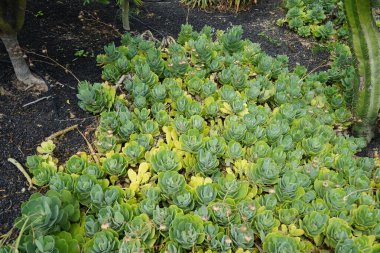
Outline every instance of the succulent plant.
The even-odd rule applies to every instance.
[[[151,160],[152,168],[156,173],[168,171],[177,171],[181,169],[181,163],[180,159],[175,151],[170,150],[163,148],[164,149],[159,149],[156,153],[152,155]]]
[[[104,230],[94,234],[94,236],[90,242],[89,240],[88,247],[88,252],[94,253],[109,252],[115,251],[118,250],[120,243],[115,232],[111,230]]]
[[[266,252],[280,253],[281,252],[292,252],[296,253],[297,252],[301,252],[300,249],[300,245],[296,238],[294,238],[284,235],[283,234],[274,232],[267,235],[264,241],[263,246],[263,250]]]
[[[327,225],[325,234],[326,234],[325,242],[328,246],[332,247],[336,247],[337,243],[340,241],[351,238],[352,234],[352,232],[347,222],[346,221],[339,218],[333,217],[334,218],[330,218]]]
[[[203,242],[205,237],[204,232],[204,228],[202,219],[196,215],[186,214],[188,215],[180,215],[175,218],[172,222],[169,232],[169,238],[175,242],[181,247],[188,250],[194,246]]]
[[[380,232],[379,217],[379,166],[376,159],[360,158],[354,155],[366,146],[365,140],[348,136],[346,132],[351,125],[348,107],[350,83],[349,64],[351,60],[347,47],[337,46],[329,70],[310,73],[300,64],[289,70],[287,56],[269,56],[262,51],[259,45],[242,39],[242,29],[238,27],[215,32],[208,27],[198,33],[185,24],[176,43],[165,46],[139,36],[124,35],[120,46],[110,45],[98,59],[103,68],[103,77],[110,80],[124,80],[118,89],[105,84],[80,86],[81,107],[101,116],[95,134],[95,150],[90,154],[78,153],[61,165],[53,155],[54,143],[43,143],[38,149],[39,155],[28,157],[26,165],[33,176],[32,182],[39,186],[46,186],[51,190],[44,194],[36,193],[22,205],[21,216],[14,224],[23,234],[17,242],[19,252],[186,252],[239,252],[255,250],[256,245],[263,245],[263,252],[313,252],[320,248],[330,251],[354,252],[358,249],[364,252],[377,252]],[[286,5],[292,10],[288,15],[294,27],[308,27],[309,23],[298,19],[307,17],[317,23],[337,7],[326,0],[321,10],[319,2],[310,7],[302,0],[287,0]],[[15,249],[16,241],[7,247],[1,246],[0,253]],[[329,36],[329,31],[318,29],[322,36]]]
[[[16,222],[16,226],[20,229],[28,231],[33,231],[37,235],[45,235],[54,231],[67,230],[70,228],[71,222],[75,222],[79,220],[80,217],[78,200],[75,199],[69,191],[64,190],[60,193],[50,189],[45,196],[39,193],[36,193],[31,196],[30,200],[24,203],[21,208],[21,215]]]
[[[102,164],[102,166],[107,174],[108,174],[112,176],[118,176],[125,175],[127,170],[126,170],[128,165],[128,161],[126,157],[122,154],[116,153],[111,155],[105,159],[104,160]]]
[[[87,110],[95,114],[106,110],[110,108],[114,101],[116,92],[114,88],[106,84],[96,83],[92,85],[85,81],[79,84],[78,89],[78,94],[77,96],[80,101],[79,105],[82,109]]]

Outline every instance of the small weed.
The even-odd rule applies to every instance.
[[[41,17],[44,16],[44,12],[40,10],[33,16],[37,17]]]
[[[79,50],[77,50],[74,54],[74,56],[79,57],[90,57],[88,56],[94,57],[94,54],[87,51],[83,49]]]

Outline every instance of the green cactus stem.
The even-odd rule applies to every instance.
[[[376,124],[380,107],[380,34],[374,20],[372,13],[371,4],[375,4],[377,1],[365,0],[344,0],[344,5],[348,23],[351,31],[351,47],[353,55],[356,60],[356,69],[357,75],[354,86],[353,107],[353,112],[356,119],[352,130],[355,135],[365,137],[369,141],[373,138],[376,128]]]

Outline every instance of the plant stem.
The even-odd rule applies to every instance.
[[[19,253],[19,250],[18,250],[21,239],[22,236],[24,232],[29,219],[30,218],[27,218],[21,229],[18,237],[17,238],[15,242],[15,247],[14,251],[15,253]]]
[[[129,15],[129,0],[125,0],[121,2],[122,15],[123,28],[128,31],[130,30]]]
[[[27,189],[31,190],[33,187],[33,185],[31,177],[29,175],[19,162],[12,158],[8,158],[8,161],[17,167],[22,174],[23,174],[27,181],[29,185],[29,188]]]
[[[67,133],[68,132],[73,130],[77,128],[78,127],[77,123],[76,125],[73,125],[64,129],[54,133],[45,139],[46,140],[51,140]]]
[[[89,149],[92,156],[96,163],[97,164],[99,165],[100,164],[99,159],[96,154],[96,153],[91,144],[82,132],[77,129],[77,130],[83,138],[85,141]]]

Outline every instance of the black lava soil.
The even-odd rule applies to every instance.
[[[29,92],[17,90],[14,85],[15,79],[12,68],[4,47],[0,43],[0,234],[9,230],[12,226],[14,219],[19,215],[21,203],[29,198],[33,191],[29,191],[25,178],[7,159],[11,157],[24,164],[27,156],[35,154],[37,146],[49,135],[78,123],[78,129],[92,140],[91,134],[96,126],[97,118],[83,111],[77,106],[76,93],[77,77],[79,80],[100,81],[101,72],[96,63],[94,56],[102,52],[103,46],[110,42],[119,40],[121,28],[118,8],[113,5],[104,6],[98,4],[83,6],[82,0],[36,0],[28,2],[25,26],[19,34],[19,43],[28,53],[27,61],[32,65],[32,69],[49,83],[49,91],[43,94],[33,94]],[[245,31],[245,37],[261,44],[263,49],[271,55],[288,54],[291,67],[298,63],[307,66],[310,70],[326,64],[329,54],[315,50],[318,43],[300,38],[285,28],[276,26],[276,20],[284,16],[284,12],[281,7],[281,0],[262,0],[248,11],[237,13],[193,10],[173,0],[163,1],[147,0],[142,8],[131,17],[132,32],[140,33],[148,29],[158,38],[169,36],[176,37],[180,29],[180,24],[188,22],[198,30],[207,24],[218,29],[226,29],[233,25],[242,25]],[[63,163],[70,156],[79,151],[88,150],[84,140],[77,130],[73,130],[55,141],[57,148],[54,155]],[[23,105],[43,97],[49,97],[28,106]],[[379,146],[379,141],[371,145]],[[71,75],[68,71],[72,72],[75,76]]]

